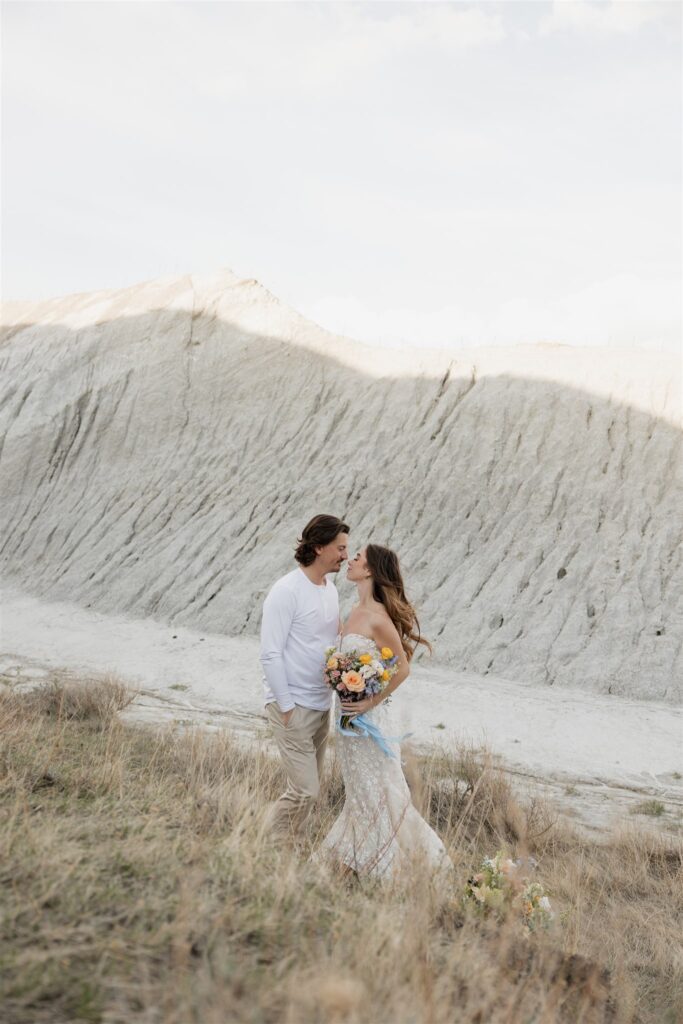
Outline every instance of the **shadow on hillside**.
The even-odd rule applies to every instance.
[[[316,511],[333,511],[351,522],[353,546],[372,540],[397,547],[427,635],[436,639],[439,657],[460,669],[631,694],[647,678],[647,695],[672,700],[683,640],[681,430],[662,418],[560,383],[502,375],[481,377],[451,353],[438,376],[391,376],[391,352],[381,353],[389,372],[382,378],[300,345],[248,332],[216,315],[165,309],[73,330],[62,325],[18,324],[7,329],[0,352],[5,385],[0,397],[3,524],[0,564],[9,578],[41,597],[230,633],[257,631],[262,598],[273,580],[293,566],[292,548],[303,523]],[[311,339],[325,334],[308,324]]]

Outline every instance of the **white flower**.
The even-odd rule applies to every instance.
[[[539,902],[539,905],[544,911],[551,912],[551,905],[548,896],[542,896]]]
[[[376,673],[371,664],[363,665],[359,670],[362,677],[367,680],[373,677]]]

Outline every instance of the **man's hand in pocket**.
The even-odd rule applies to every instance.
[[[288,711],[282,713],[283,724],[287,727],[294,711],[294,707]]]

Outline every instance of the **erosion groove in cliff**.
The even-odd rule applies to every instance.
[[[5,575],[39,596],[236,634],[258,630],[261,600],[273,579],[290,567],[293,540],[308,515],[321,510],[343,515],[352,525],[352,547],[373,539],[399,550],[425,633],[436,641],[437,659],[453,666],[517,680],[677,701],[683,676],[683,516],[680,425],[666,374],[643,384],[643,363],[629,372],[610,353],[521,346],[518,366],[511,353],[471,352],[429,356],[366,350],[309,324],[254,283],[226,275],[200,283],[188,277],[8,310],[0,359],[0,464],[3,516],[0,564]],[[600,387],[591,387],[591,369],[576,373],[578,359],[588,359]],[[548,372],[534,372],[536,354]],[[340,580],[342,602],[352,596]],[[611,391],[606,379],[621,374]]]

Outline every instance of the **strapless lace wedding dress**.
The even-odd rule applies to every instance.
[[[315,859],[327,858],[344,864],[356,871],[359,876],[394,877],[405,862],[423,854],[431,867],[449,869],[453,867],[442,841],[422,817],[412,803],[408,786],[401,766],[399,743],[388,744],[397,756],[388,757],[373,739],[363,736],[347,736],[335,730],[335,742],[345,787],[345,802],[342,810],[315,855]],[[391,709],[384,700],[378,707],[363,714],[388,737],[396,735],[392,722]],[[355,650],[380,656],[375,641],[363,635],[350,633],[343,636],[340,650],[345,651]],[[333,712],[335,728],[341,712],[339,698],[335,693]]]

